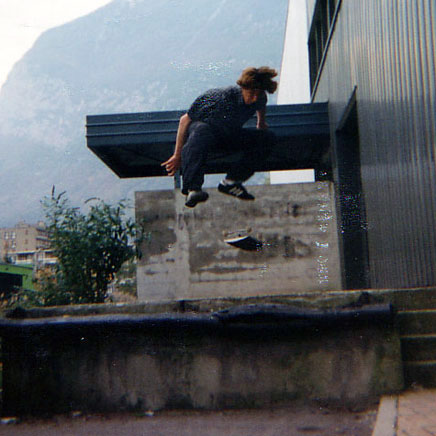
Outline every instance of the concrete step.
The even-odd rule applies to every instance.
[[[410,386],[413,384],[424,387],[429,388],[436,388],[436,360],[430,360],[428,361],[413,361],[415,362],[405,361],[404,364],[404,378],[406,386]]]
[[[307,294],[305,296],[306,302],[310,300],[318,307],[331,307],[344,305],[352,303],[365,296],[369,303],[390,303],[399,311],[413,310],[436,309],[436,287],[425,287],[423,288],[399,289],[381,289],[363,290],[341,291],[336,291]]]
[[[436,334],[436,309],[426,309],[422,310],[414,310],[400,311],[397,313],[397,317],[400,334],[401,336],[416,335]]]
[[[425,387],[436,387],[436,287],[404,289],[389,289],[357,291],[350,291],[339,294],[332,293],[327,297],[332,300],[336,298],[338,302],[345,302],[356,301],[363,293],[371,303],[391,303],[397,311],[397,320],[401,338],[405,383],[409,386],[415,383]]]
[[[431,299],[426,307],[424,301],[420,303],[422,308],[411,310],[402,310],[397,313],[397,318],[400,334],[403,364],[404,366],[404,378],[406,386],[416,385],[428,388],[432,388],[436,387],[436,310],[432,306]]]
[[[436,287],[427,287],[423,288],[406,289],[394,290],[375,290],[370,293],[376,298],[381,298],[386,302],[391,302],[397,310],[401,311],[406,310],[436,309]]]
[[[436,361],[436,334],[427,334],[425,335],[414,335],[402,336],[401,339],[402,357],[404,362],[421,361]]]

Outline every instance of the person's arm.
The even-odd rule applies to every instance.
[[[161,166],[164,166],[169,176],[174,176],[177,171],[181,165],[181,158],[182,150],[187,138],[188,128],[192,121],[188,114],[186,112],[180,119],[176,139],[175,149],[173,155],[166,161],[161,164]]]
[[[268,124],[266,122],[266,107],[262,107],[264,108],[260,109],[256,112],[257,116],[257,129],[266,129],[268,128]]]

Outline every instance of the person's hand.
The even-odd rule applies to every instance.
[[[181,156],[173,154],[169,159],[161,164],[161,166],[165,167],[166,170],[169,176],[174,176],[181,165]]]
[[[257,129],[261,129],[263,130],[268,129],[269,126],[268,125],[265,121],[258,121],[257,125]]]

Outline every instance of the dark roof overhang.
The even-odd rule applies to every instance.
[[[160,164],[173,153],[179,119],[186,111],[163,111],[157,112],[98,115],[89,115],[86,119],[86,130],[87,146],[114,172],[121,178],[162,176],[167,174]],[[269,158],[255,170],[259,171],[287,170],[308,168],[321,169],[325,164],[323,159],[330,146],[327,103],[317,103],[315,104],[281,105],[268,105],[267,110],[267,122],[270,128],[277,136],[277,143]],[[211,154],[206,169],[206,174],[222,173],[226,172],[229,164],[237,160],[237,153],[230,154],[224,152]],[[244,125],[248,128],[255,128],[256,121],[254,117]]]

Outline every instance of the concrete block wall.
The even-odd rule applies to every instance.
[[[13,416],[26,414],[61,413],[77,410],[86,411],[149,410],[189,408],[206,409],[259,407],[285,403],[292,400],[314,401],[341,406],[364,405],[382,395],[397,392],[403,388],[402,367],[399,336],[391,321],[391,314],[384,309],[367,318],[362,310],[345,320],[333,316],[337,311],[317,315],[308,324],[309,312],[303,323],[294,320],[266,323],[225,321],[210,313],[175,313],[66,316],[60,312],[57,317],[3,320],[0,326],[3,342],[3,414]]]
[[[218,297],[238,297],[262,295],[276,295],[300,292],[342,289],[341,281],[336,220],[334,210],[334,196],[333,185],[328,181],[314,183],[250,186],[250,190],[256,197],[256,201],[241,201],[219,193],[216,189],[208,189],[209,200],[193,209],[184,207],[184,198],[178,190],[136,192],[136,217],[138,221],[144,220],[150,235],[141,246],[142,257],[137,266],[138,301],[150,301]],[[264,242],[259,251],[244,251],[227,244],[224,239],[238,234],[248,234]]]

